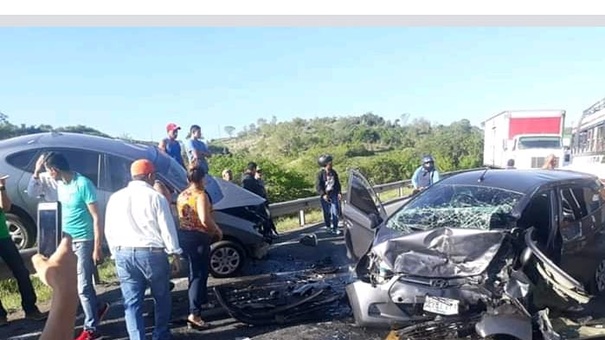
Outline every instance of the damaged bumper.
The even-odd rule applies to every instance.
[[[433,319],[438,315],[453,316],[480,313],[483,307],[481,301],[488,298],[488,292],[469,284],[474,278],[452,279],[438,279],[412,278],[400,275],[396,275],[382,284],[376,285],[358,280],[350,284],[346,288],[347,295],[356,321],[359,326],[370,327],[380,327],[398,325],[404,325],[415,322]]]

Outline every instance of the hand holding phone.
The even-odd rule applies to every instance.
[[[40,202],[38,206],[38,253],[43,255],[49,257],[55,252],[62,239],[61,214],[61,206],[59,202]]]

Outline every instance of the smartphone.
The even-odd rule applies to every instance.
[[[38,253],[39,253],[47,257],[51,256],[56,250],[61,241],[62,236],[61,213],[61,207],[60,202],[41,202],[38,206]]]

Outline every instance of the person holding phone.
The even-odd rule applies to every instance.
[[[22,305],[26,318],[39,321],[45,319],[46,315],[42,314],[36,305],[37,298],[28,271],[15,244],[10,236],[6,221],[5,212],[10,211],[12,203],[6,192],[5,181],[8,176],[0,176],[0,256],[5,263],[10,269],[18,284]],[[4,326],[8,325],[7,313],[0,300],[0,326]]]
[[[44,162],[48,154],[42,154],[37,160],[35,165],[34,172],[31,177],[27,189],[27,194],[32,198],[40,199],[43,201],[51,202],[58,201],[57,194],[57,181],[53,178],[52,178],[48,172],[44,171]]]
[[[45,158],[44,165],[48,173],[57,183],[57,199],[61,203],[62,231],[72,237],[73,249],[78,259],[78,289],[80,300],[85,316],[83,331],[75,340],[84,340],[95,339],[100,337],[97,327],[108,310],[109,304],[99,304],[93,281],[95,266],[103,261],[102,246],[103,232],[101,219],[98,209],[96,188],[90,179],[72,170],[65,156],[60,153],[52,152]]]
[[[155,303],[154,314],[155,324],[152,340],[170,339],[171,299],[169,284],[170,276],[180,271],[180,254],[182,253],[174,220],[166,197],[154,189],[155,177],[155,168],[151,160],[141,159],[131,163],[131,180],[127,186],[111,195],[106,208],[106,238],[116,263],[116,270],[124,300],[125,320],[130,340],[145,340],[146,329],[143,314],[144,292],[149,285]],[[169,259],[172,258],[172,269]]]

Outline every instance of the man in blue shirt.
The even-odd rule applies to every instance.
[[[185,143],[185,147],[188,155],[190,164],[196,164],[207,173],[209,172],[209,168],[207,158],[211,157],[211,154],[206,145],[202,140],[201,127],[197,125],[192,125],[189,134],[188,138]]]
[[[159,145],[159,149],[166,153],[175,160],[179,164],[185,167],[184,161],[182,157],[180,144],[177,139],[178,135],[178,131],[181,129],[177,124],[173,123],[169,123],[166,128],[168,136],[160,141]]]
[[[427,155],[422,158],[422,165],[416,169],[412,177],[411,181],[415,192],[421,191],[429,187],[440,180],[439,172],[436,170],[433,157],[431,155]]]
[[[67,159],[61,153],[51,153],[45,158],[44,165],[47,172],[57,183],[57,195],[62,207],[62,230],[72,238],[73,249],[77,257],[77,265],[78,291],[81,303],[85,316],[83,331],[75,340],[87,340],[99,338],[97,327],[109,307],[108,303],[100,306],[98,303],[93,281],[93,275],[96,265],[102,262],[102,247],[103,231],[98,210],[96,189],[93,183],[86,177],[70,169]]]

